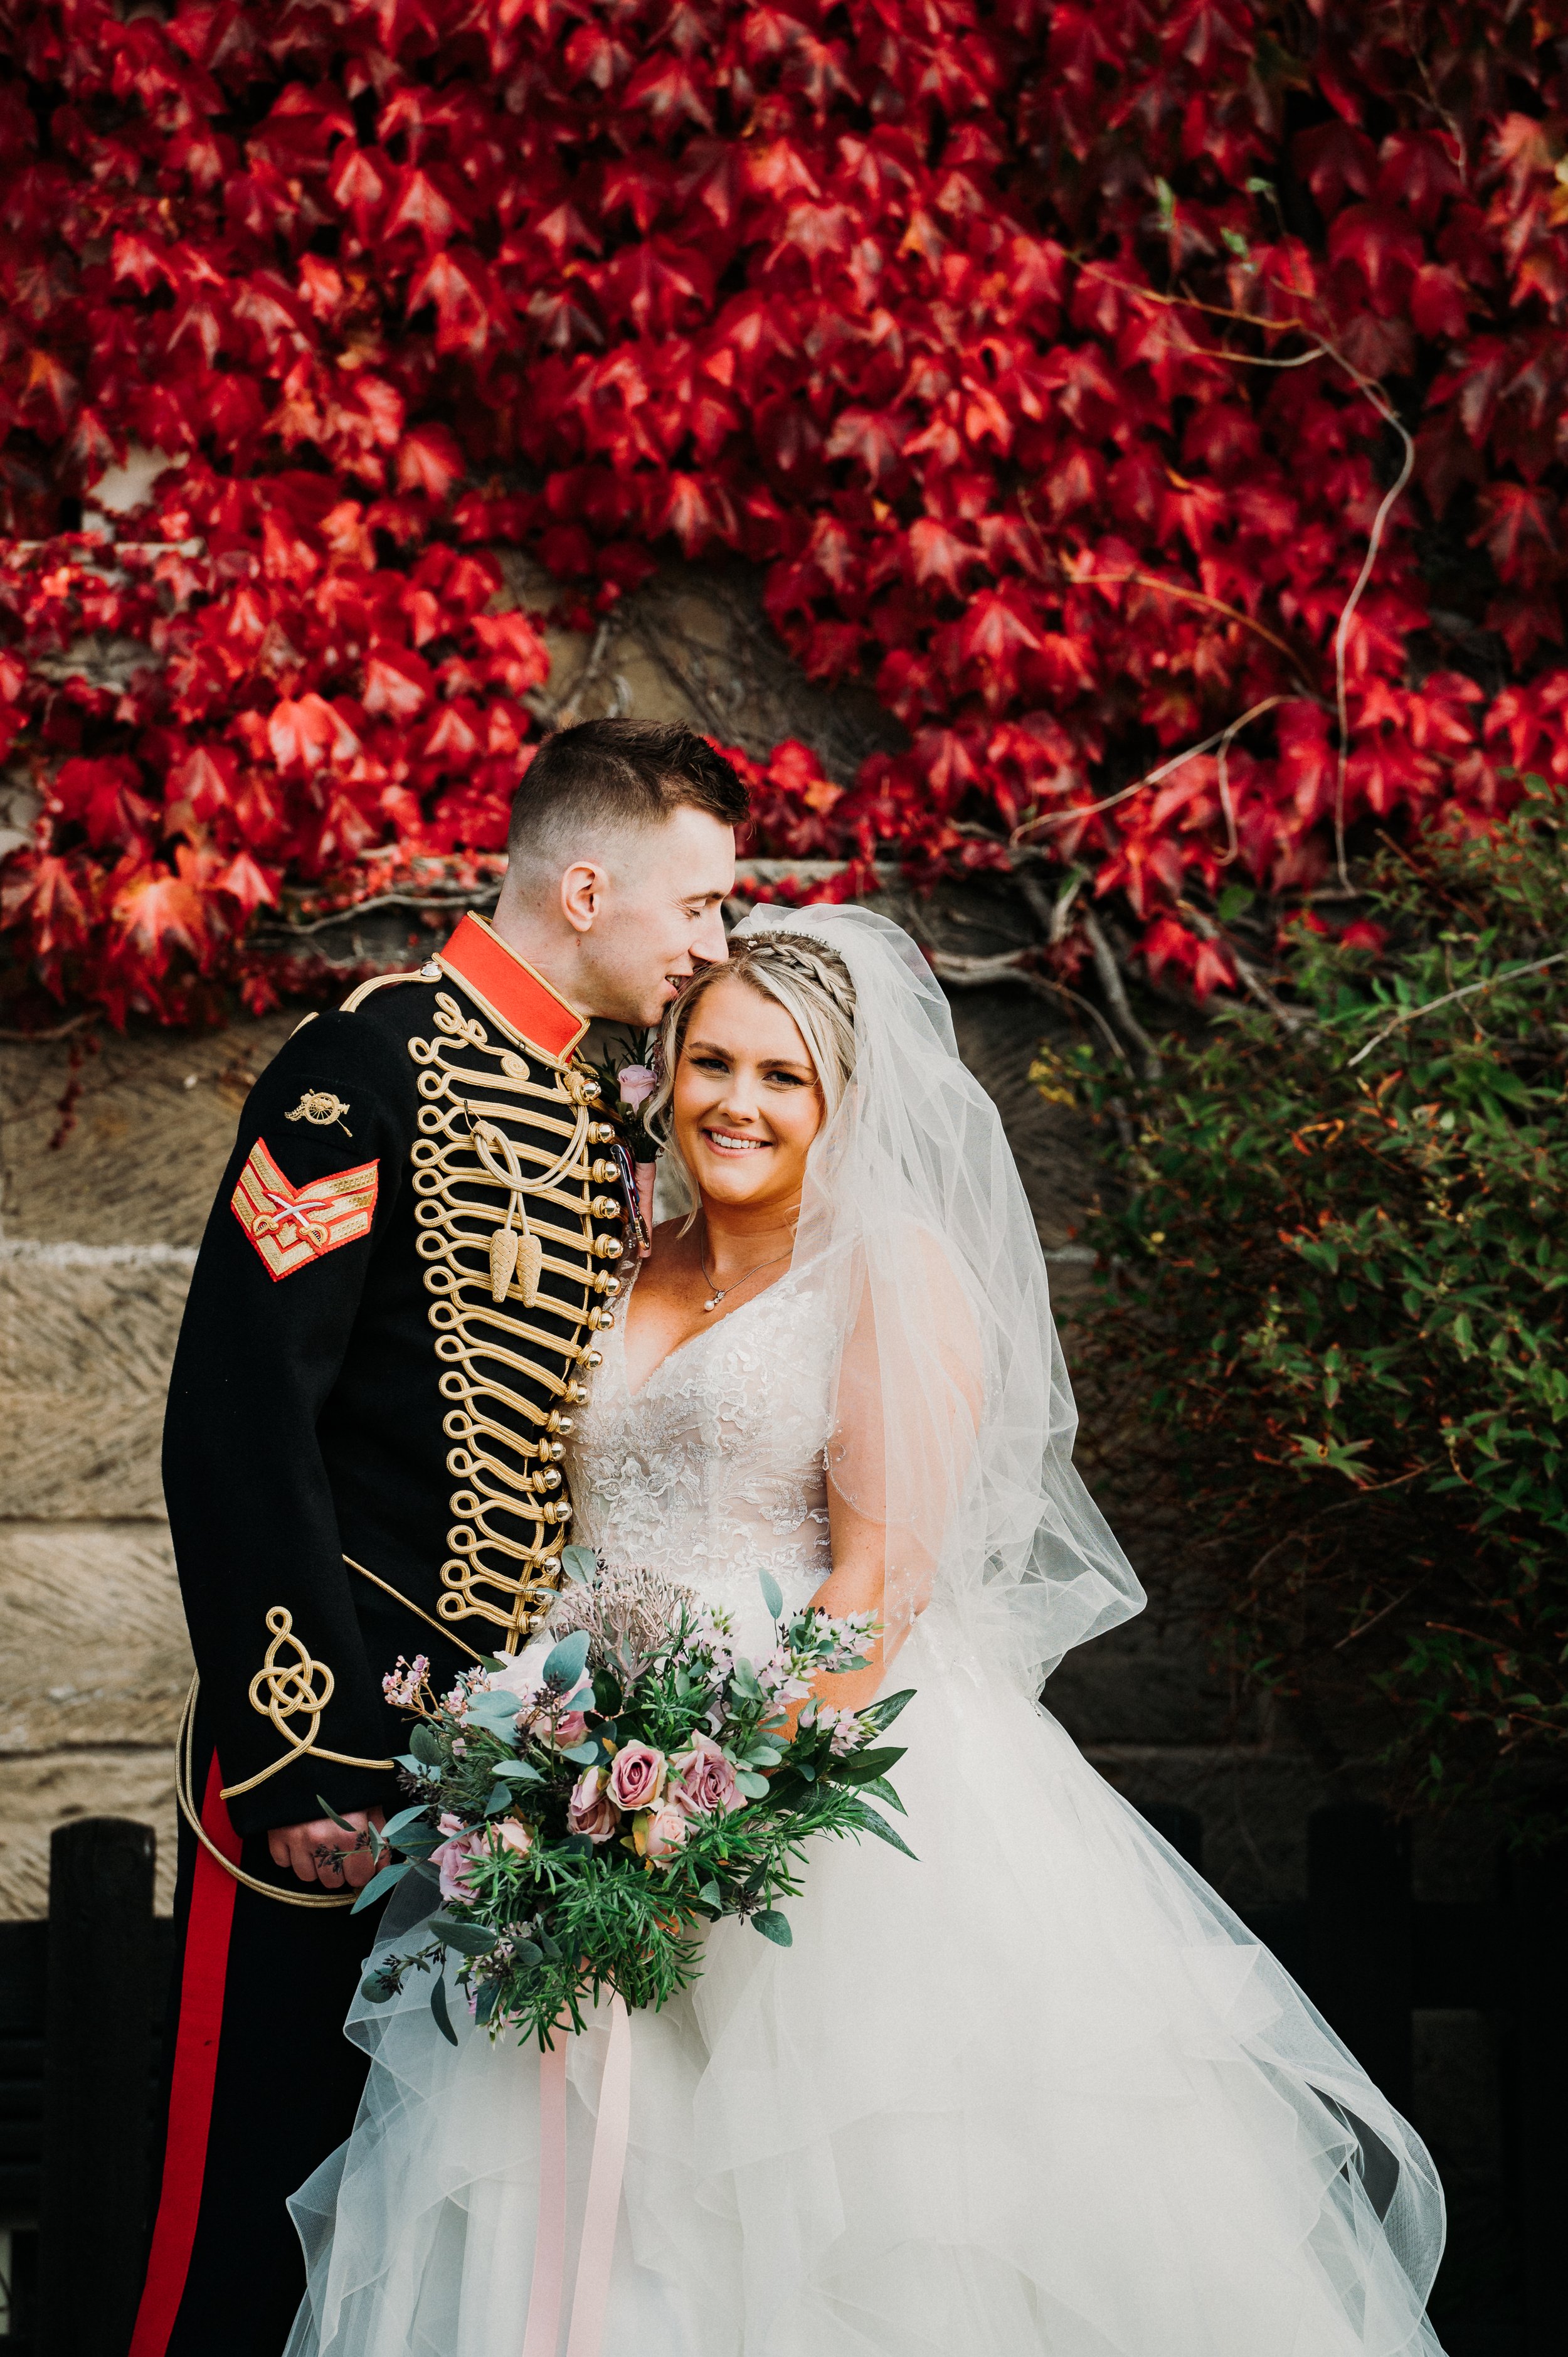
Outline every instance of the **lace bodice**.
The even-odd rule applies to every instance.
[[[634,1395],[628,1387],[624,1344],[625,1308],[604,1337],[604,1362],[572,1442],[573,1536],[616,1562],[663,1570],[730,1613],[737,1637],[747,1650],[765,1641],[768,1628],[757,1577],[765,1566],[779,1583],[788,1612],[807,1601],[831,1568],[824,1454],[831,1381],[827,1324],[788,1276],[669,1353]]]

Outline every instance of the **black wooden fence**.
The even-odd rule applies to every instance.
[[[154,1836],[138,1824],[105,1818],[76,1821],[53,1835],[48,1921],[0,1924],[0,2224],[10,2223],[9,2338],[0,2335],[3,2357],[125,2357],[145,2233],[157,2048],[171,1951],[168,1923],[152,1916]],[[1474,2007],[1503,2028],[1502,2109],[1520,2328],[1509,2357],[1559,2357],[1565,2343],[1559,2236],[1568,2215],[1568,1869],[1561,1853],[1503,1861],[1496,1904],[1442,1904],[1412,1900],[1408,1835],[1375,1808],[1346,1804],[1319,1810],[1309,1822],[1307,1898],[1297,1904],[1255,1910],[1247,1920],[1306,1990],[1381,2087],[1402,2109],[1410,2106],[1413,2011]],[[1151,1806],[1148,1820],[1187,1859],[1200,1866],[1201,1824],[1190,1810]]]

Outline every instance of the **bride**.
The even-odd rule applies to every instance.
[[[897,1653],[897,1684],[918,1690],[898,1727],[910,1860],[876,1842],[816,1845],[784,1953],[732,1919],[711,1931],[700,1982],[660,2013],[633,2015],[630,2137],[603,2339],[607,2357],[1434,2357],[1423,2305],[1442,2248],[1442,2196],[1427,2153],[1266,1950],[1096,1772],[1034,1697],[1062,1653],[1140,1609],[1139,1586],[1070,1465],[1073,1412],[1033,1222],[994,1110],[958,1058],[944,998],[908,936],[865,910],[758,909],[666,1017],[659,1115],[692,1215],[663,1226],[609,1336],[594,1400],[575,1437],[575,1536],[615,1564],[662,1569],[731,1613],[743,1651],[769,1641],[757,1571],[771,1571],[786,1605],[878,1612],[884,1652],[865,1670],[824,1682],[835,1705],[869,1699]],[[541,2157],[538,2057],[460,2023],[456,2050],[439,2039],[419,1986],[389,2007],[357,2005],[348,2028],[373,2061],[354,2136],[295,2199],[310,2277],[287,2357],[522,2357]],[[607,2007],[568,2050],[568,2209],[580,2215],[608,2033]]]

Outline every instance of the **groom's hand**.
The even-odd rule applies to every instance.
[[[289,1867],[304,1882],[319,1881],[328,1891],[362,1888],[376,1869],[366,1830],[372,1822],[379,1829],[385,1822],[382,1809],[344,1812],[342,1825],[324,1818],[268,1831],[269,1852],[275,1867]]]

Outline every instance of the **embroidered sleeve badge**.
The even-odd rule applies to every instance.
[[[275,1281],[370,1232],[377,1196],[379,1166],[376,1160],[295,1187],[279,1169],[263,1140],[258,1138],[242,1171],[230,1206]]]
[[[336,1123],[341,1124],[347,1135],[353,1136],[346,1119],[350,1106],[334,1093],[324,1091],[306,1091],[296,1106],[285,1116],[291,1124],[304,1119],[315,1126],[329,1126]]]

